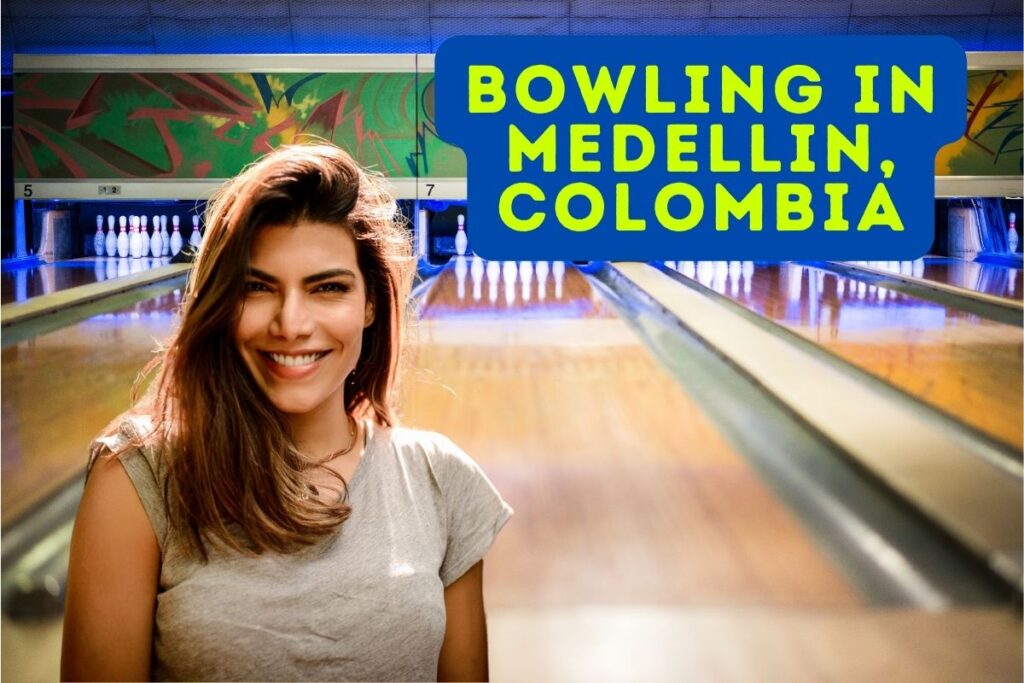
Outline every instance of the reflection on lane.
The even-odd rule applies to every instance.
[[[171,256],[156,258],[147,257],[137,259],[114,257],[90,257],[26,267],[5,267],[0,276],[0,303],[5,304],[16,302],[20,303],[41,295],[50,294],[79,286],[123,277],[170,264]]]
[[[131,385],[159,342],[171,332],[182,291],[175,290],[6,347],[2,352],[2,485],[2,514],[5,524],[80,471],[86,465],[88,444],[108,422],[129,407]]]
[[[425,297],[410,358],[416,361],[402,388],[403,418],[409,425],[444,432],[479,461],[517,512],[493,551],[488,604],[534,608],[587,604],[645,604],[852,605],[860,602],[852,588],[708,417],[702,404],[665,369],[589,280],[571,265],[475,262],[470,258],[443,271]],[[686,371],[701,377],[697,362]]]
[[[1017,448],[1022,446],[1024,391],[1022,384],[1022,330],[881,287],[814,268],[791,264],[761,264],[734,262],[670,262],[666,265],[820,345],[844,359]]]
[[[1021,299],[1024,294],[1024,273],[1021,269],[948,257],[926,257],[913,261],[856,261],[849,264],[862,266],[885,272],[903,275],[1003,298]]]
[[[478,316],[486,318],[511,314],[516,318],[567,318],[616,317],[601,297],[595,295],[584,275],[575,268],[561,261],[488,261],[477,256],[467,257],[458,256],[453,259],[453,265],[441,272],[426,298],[421,317],[425,319],[454,316],[464,319]]]

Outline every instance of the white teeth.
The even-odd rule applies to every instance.
[[[286,355],[274,353],[269,353],[270,357],[277,363],[284,366],[293,367],[299,367],[309,365],[316,361],[325,354],[318,353],[296,356]]]

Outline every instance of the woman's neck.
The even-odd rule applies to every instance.
[[[344,405],[338,406],[331,402],[326,402],[315,410],[301,414],[285,414],[285,421],[297,448],[310,459],[319,460],[331,453],[347,448],[355,437],[352,435],[354,422],[348,418],[344,410]]]

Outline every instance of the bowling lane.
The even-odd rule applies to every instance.
[[[5,267],[0,274],[0,304],[21,303],[35,297],[62,291],[76,287],[123,277],[169,264],[171,257],[134,259],[113,257],[85,257],[76,259],[27,267]]]
[[[847,581],[717,429],[702,408],[660,364],[633,331],[577,269],[467,261],[443,271],[425,297],[409,360],[412,369],[401,391],[406,423],[447,433],[482,465],[517,512],[488,557],[488,604],[493,608],[560,608],[583,605],[692,605],[722,604],[850,607],[861,602]]]
[[[1022,384],[1022,330],[1018,327],[994,322],[959,310],[814,268],[791,264],[754,264],[750,262],[680,262],[673,264],[679,272],[812,341],[840,357],[1019,450],[1022,446],[1024,391]]]
[[[70,326],[4,346],[0,360],[2,391],[2,518],[5,525],[85,468],[88,445],[101,428],[129,406],[130,386],[156,346],[172,330],[173,314],[181,299],[180,280],[147,286],[155,295],[130,306],[94,316]]]
[[[850,262],[850,265],[860,266],[887,273],[891,273],[998,297],[1020,301],[1024,295],[1024,270],[1001,265],[978,262],[946,257],[925,257],[914,261]]]

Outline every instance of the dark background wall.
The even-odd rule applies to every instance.
[[[12,53],[151,53],[434,52],[444,39],[455,34],[646,34],[697,35],[777,33],[806,34],[945,34],[957,40],[968,50],[1022,50],[1022,0],[668,0],[515,0],[502,2],[487,0],[215,0],[8,0],[3,3],[3,72],[10,73]]]

